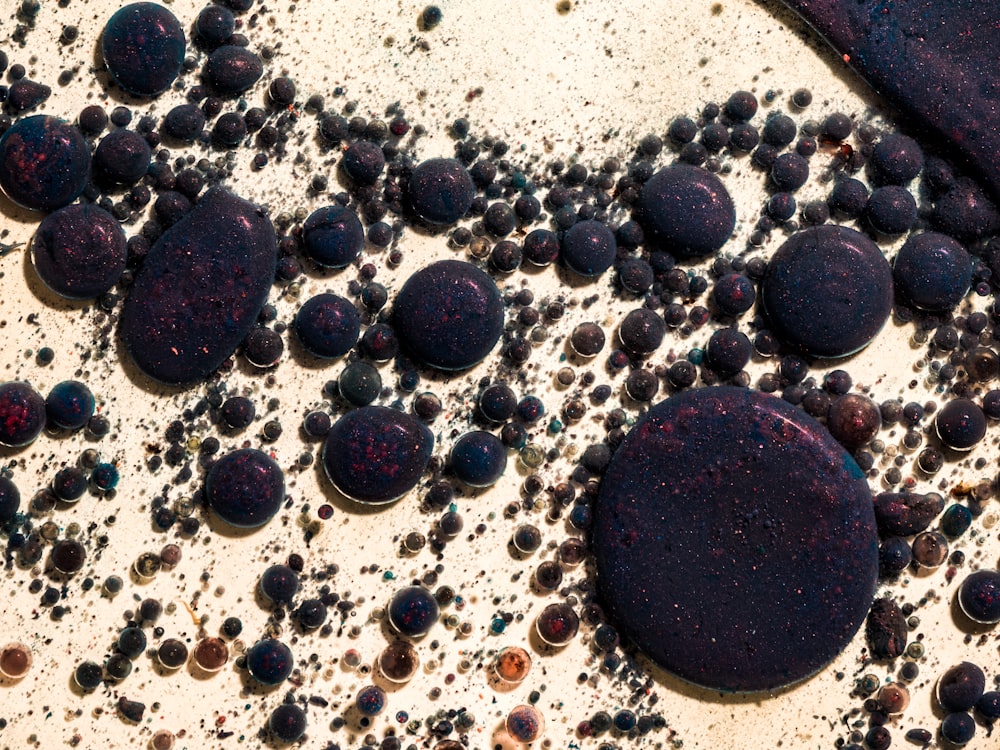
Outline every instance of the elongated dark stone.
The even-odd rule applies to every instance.
[[[866,636],[872,657],[877,660],[889,660],[901,656],[905,650],[907,642],[907,629],[905,617],[896,602],[888,597],[873,601],[866,623]]]
[[[273,225],[258,207],[222,188],[213,188],[199,201],[195,208],[169,229],[152,247],[137,277],[121,314],[121,336],[126,350],[142,372],[163,383],[182,385],[197,383],[212,373],[231,355],[253,327],[266,298],[275,274],[277,251]]]

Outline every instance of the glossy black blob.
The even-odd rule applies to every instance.
[[[475,186],[466,168],[457,159],[436,158],[423,161],[413,170],[408,184],[410,202],[416,214],[426,222],[437,225],[448,225],[457,222],[469,209],[475,196]]]
[[[718,177],[704,169],[686,164],[677,164],[658,171],[643,185],[637,208],[637,217],[648,237],[678,258],[702,257],[718,251],[727,241],[735,228],[736,218],[735,208],[728,192]]]
[[[997,33],[998,5],[988,2],[886,3],[881,0],[782,0],[806,19],[874,88],[900,108],[915,125],[940,137],[968,164],[972,166],[996,197],[1000,197],[1000,130],[995,125],[995,114],[1000,108],[1000,91],[993,84],[994,69],[983,62],[1000,56],[1000,37]]]
[[[348,176],[358,185],[364,186],[372,185],[377,181],[385,166],[385,158],[382,149],[376,144],[366,141],[357,141],[349,146],[344,153],[341,164]]]
[[[925,530],[934,518],[944,510],[944,498],[936,493],[919,494],[915,493],[897,493],[885,492],[875,496],[874,509],[876,520],[880,533],[884,536],[912,536]]]
[[[46,409],[45,402],[41,395],[27,383],[19,381],[10,381],[0,385],[0,446],[13,447],[24,447],[36,439],[46,425]]]
[[[285,564],[276,564],[267,568],[262,575],[260,581],[260,591],[267,599],[276,604],[283,605],[290,604],[299,588],[299,578],[295,571]]]
[[[169,137],[187,143],[193,142],[203,130],[206,120],[203,109],[192,103],[178,105],[171,109],[163,119],[162,132]]]
[[[882,137],[875,146],[869,162],[878,181],[884,184],[905,185],[917,176],[923,167],[924,160],[922,150],[917,142],[909,136],[898,133],[889,133]]]
[[[32,240],[31,249],[34,268],[47,287],[60,296],[71,299],[95,298],[109,291],[115,284],[125,269],[127,257],[126,239],[120,223],[105,210],[93,204],[74,204],[58,210],[47,216],[40,224]]]
[[[721,313],[726,315],[737,316],[751,309],[756,301],[756,291],[752,281],[746,276],[736,273],[722,275],[716,282],[712,290],[712,298]]]
[[[303,226],[303,242],[306,254],[318,264],[322,266],[337,269],[344,268],[359,257],[364,246],[364,230],[356,212],[340,206],[328,206],[316,210],[309,216]]]
[[[526,236],[523,243],[523,253],[524,259],[533,265],[543,267],[552,263],[559,257],[560,245],[557,235],[549,229],[535,229]]]
[[[993,570],[979,570],[969,575],[962,581],[957,596],[959,604],[963,612],[973,621],[984,624],[994,624],[1000,622],[1000,572]]]
[[[274,278],[277,250],[274,231],[269,219],[257,207],[221,188],[213,188],[180,220],[155,242],[137,276],[121,313],[121,334],[126,350],[138,367],[153,379],[170,384],[193,384],[210,375],[231,355],[254,326]]]
[[[274,709],[268,719],[268,727],[274,738],[283,743],[294,743],[301,739],[305,733],[307,725],[306,715],[302,708],[293,703],[284,703]]]
[[[752,355],[753,348],[749,338],[742,332],[734,328],[727,327],[719,329],[712,334],[708,342],[705,353],[706,364],[719,375],[725,378],[731,377],[741,371],[748,363]]]
[[[517,404],[517,399],[513,390],[504,383],[496,383],[488,386],[480,393],[478,400],[479,412],[489,421],[497,423],[505,422],[514,416]]]
[[[205,482],[205,494],[208,505],[222,520],[232,526],[240,528],[257,528],[267,523],[278,512],[285,497],[283,472],[276,462],[268,455],[256,449],[245,448],[228,453],[217,461],[208,472]]]
[[[645,308],[639,308],[629,312],[622,321],[618,332],[621,343],[626,350],[642,355],[650,354],[660,346],[666,333],[667,327],[662,317],[652,310]]]
[[[963,661],[944,672],[939,679],[936,688],[936,696],[941,708],[949,712],[966,711],[972,708],[985,691],[986,679],[983,670],[977,665],[967,661]]]
[[[267,686],[278,685],[290,676],[295,665],[294,658],[290,648],[282,642],[271,638],[265,638],[249,648],[246,653],[246,664],[248,672],[258,682]]]
[[[408,586],[399,590],[392,596],[387,609],[389,621],[393,628],[402,635],[409,637],[419,637],[425,635],[437,621],[440,612],[438,603],[433,594],[422,586]]]
[[[298,622],[303,629],[311,630],[319,627],[323,625],[327,618],[328,611],[326,606],[321,599],[310,598],[303,601],[296,611],[296,618]]]
[[[965,745],[971,741],[975,735],[976,725],[974,718],[968,712],[961,711],[948,714],[941,723],[940,732],[942,739],[950,745],[959,747]]]
[[[17,512],[20,506],[20,494],[18,489],[14,483],[8,476],[0,474],[0,524],[5,524],[11,520]]]
[[[126,92],[139,96],[154,96],[168,89],[179,74],[186,50],[186,42],[182,27],[177,18],[165,7],[157,3],[141,2],[125,6],[112,15],[102,33],[101,46],[104,62],[112,78]]]
[[[579,628],[579,616],[571,605],[564,602],[548,604],[539,614],[535,621],[535,630],[541,640],[550,646],[561,647],[567,644],[577,635]]]
[[[382,386],[382,381],[378,370],[370,364],[361,360],[349,363],[341,373],[337,382],[338,390],[342,398],[355,406],[364,406],[370,404],[379,396]]]
[[[457,440],[450,453],[450,464],[453,472],[459,480],[472,487],[485,487],[493,485],[503,475],[507,461],[506,449],[500,439],[491,433],[483,431],[472,431],[464,434]]]
[[[263,64],[259,56],[244,47],[226,45],[217,48],[209,56],[205,64],[203,74],[205,81],[221,96],[235,96],[248,90],[263,76]]]
[[[254,404],[250,399],[240,396],[234,396],[227,399],[220,408],[220,415],[226,426],[232,429],[238,430],[246,428],[253,422],[256,412]]]
[[[62,539],[53,546],[50,555],[52,566],[59,572],[69,575],[77,572],[82,569],[86,561],[86,550],[80,542],[74,539]]]
[[[235,16],[231,10],[220,5],[209,5],[202,9],[199,13],[195,23],[195,30],[200,40],[210,46],[214,47],[222,44],[229,40],[235,30],[236,24]]]
[[[433,449],[434,439],[429,429],[409,415],[391,408],[379,406],[366,406],[349,411],[332,425],[324,445],[322,460],[327,476],[339,491],[355,501],[367,504],[384,504],[399,498],[415,486],[424,472]]]
[[[872,193],[865,210],[865,215],[870,226],[878,233],[891,236],[899,235],[910,229],[917,217],[917,208],[915,199],[909,191],[903,187],[891,185],[876,188]]]
[[[879,553],[879,560],[880,576],[890,578],[896,576],[907,568],[912,561],[912,551],[909,543],[904,537],[890,536],[880,544]]]
[[[402,344],[417,362],[442,370],[463,370],[481,361],[494,347],[502,333],[504,318],[503,304],[499,290],[490,276],[470,263],[454,260],[442,260],[427,266],[410,276],[399,292],[394,304],[392,323]]]
[[[329,293],[322,293],[311,298],[304,303],[295,316],[293,327],[304,349],[315,356],[325,358],[339,357],[351,350],[357,342],[361,325],[361,317],[351,300]]]
[[[602,482],[594,514],[593,548],[598,570],[598,588],[613,624],[660,665],[691,682],[714,689],[747,691],[768,690],[806,678],[834,658],[849,642],[862,621],[873,598],[878,570],[878,544],[867,481],[855,462],[821,425],[781,399],[744,389],[721,387],[685,391],[653,407],[632,429],[616,453]]]
[[[277,364],[284,350],[284,343],[280,334],[273,330],[264,326],[254,326],[242,343],[242,354],[249,363],[258,368],[270,368]]]
[[[834,438],[851,451],[866,444],[876,435],[882,424],[881,413],[877,404],[864,394],[846,394],[835,400],[831,405],[827,414],[827,426]]]
[[[898,291],[914,306],[928,311],[941,312],[954,308],[967,294],[971,285],[973,266],[971,256],[963,246],[950,237],[934,232],[925,232],[908,238],[893,261],[893,277]]]
[[[614,261],[617,249],[614,233],[605,225],[593,219],[575,223],[563,236],[561,244],[561,257],[566,266],[581,276],[590,277],[598,276],[608,269]]]
[[[98,145],[93,155],[93,167],[99,177],[112,183],[120,185],[132,185],[139,181],[146,173],[150,165],[151,150],[145,138],[135,131],[118,129],[105,136]]]
[[[46,415],[48,422],[62,429],[75,430],[83,428],[93,415],[95,408],[95,398],[90,389],[83,383],[79,381],[62,381],[52,388],[45,400]]]
[[[965,398],[956,398],[948,402],[937,413],[935,419],[935,425],[938,435],[943,443],[952,449],[962,451],[970,450],[986,435],[987,419],[981,408],[974,402]]]
[[[36,115],[18,120],[0,136],[0,186],[6,196],[19,205],[32,210],[51,211],[66,206],[80,195],[89,180],[91,160],[89,147],[80,130],[57,118],[45,115]]]
[[[865,347],[881,330],[891,311],[893,300],[892,270],[876,244],[861,233],[844,226],[824,225],[799,231],[785,242],[770,260],[761,287],[761,298],[773,330],[781,339],[806,355],[820,357],[839,357],[851,354]]]

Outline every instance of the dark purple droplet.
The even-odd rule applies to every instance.
[[[325,358],[340,357],[352,349],[357,342],[360,331],[361,321],[360,315],[350,300],[330,293],[324,293],[315,296],[306,301],[298,311],[294,320],[294,329],[304,349],[315,356]]]
[[[877,433],[882,424],[881,413],[877,404],[864,394],[847,394],[835,400],[831,405],[827,414],[827,426],[833,436],[848,449],[853,450],[867,444]]]
[[[833,659],[849,642],[864,619],[874,595],[878,570],[878,543],[867,481],[855,462],[819,423],[777,397],[732,387],[687,390],[651,408],[624,439],[603,477],[594,513],[592,545],[597,566],[599,592],[614,626],[660,665],[684,679],[713,689],[748,691],[772,689],[805,679]]]
[[[474,430],[466,433],[457,440],[450,453],[450,464],[453,472],[459,480],[472,487],[487,487],[496,483],[505,471],[507,462],[506,448],[498,437],[487,431]]]
[[[126,239],[120,223],[105,210],[93,204],[74,204],[58,210],[46,217],[38,227],[31,244],[33,265],[45,285],[58,295],[71,299],[86,299],[98,297],[111,289],[124,271],[127,258]]]
[[[367,504],[384,504],[399,498],[415,486],[424,472],[433,449],[434,439],[429,429],[407,414],[383,406],[366,406],[350,411],[332,425],[324,445],[322,460],[327,475],[339,492],[356,501]]]
[[[246,657],[247,670],[256,681],[264,685],[271,686],[279,684],[289,677],[295,665],[294,657],[289,647],[282,642],[271,638],[266,638],[256,643],[247,650]]]
[[[9,477],[0,475],[0,524],[5,524],[11,520],[17,512],[20,506],[20,493],[17,487]]]
[[[561,244],[561,257],[566,266],[579,275],[586,277],[595,277],[600,275],[612,265],[618,251],[614,233],[605,225],[593,219],[578,222],[568,229],[563,236]]]
[[[0,445],[10,447],[24,447],[36,439],[46,425],[46,413],[45,402],[41,395],[26,382],[13,381],[0,384]]]
[[[51,550],[50,557],[53,567],[59,572],[70,575],[81,570],[86,561],[86,551],[83,545],[74,539],[63,539],[56,543]]]
[[[118,129],[105,136],[98,145],[94,153],[93,164],[95,173],[102,179],[117,185],[133,185],[145,175],[150,165],[151,149],[145,138],[137,132],[124,129]]]
[[[410,276],[399,292],[395,301],[392,322],[400,341],[417,362],[443,370],[463,370],[481,361],[494,347],[502,333],[504,318],[503,302],[495,282],[484,272],[470,263],[454,260],[442,260],[427,266]]]
[[[101,45],[104,61],[112,78],[126,92],[140,96],[154,96],[168,89],[179,74],[186,50],[186,42],[182,27],[177,18],[165,7],[156,3],[141,2],[125,6],[112,15],[104,29]]]
[[[256,528],[265,524],[278,512],[284,499],[284,476],[278,464],[266,454],[256,449],[245,448],[226,454],[215,463],[207,474],[205,482],[205,494],[209,507],[224,521],[232,526],[240,528]]]
[[[475,193],[475,186],[466,168],[457,159],[435,158],[424,161],[413,170],[408,185],[410,202],[415,213],[426,222],[437,225],[448,225],[454,223],[464,216],[471,206]]]
[[[985,437],[987,426],[987,419],[980,406],[967,398],[957,398],[948,402],[935,416],[935,425],[938,435],[943,443],[954,450],[965,451],[970,450]]]
[[[274,278],[277,254],[274,231],[269,219],[256,206],[221,188],[213,188],[154,244],[136,278],[121,314],[121,336],[126,349],[140,370],[156,380],[170,384],[192,384],[210,375],[232,354],[254,326]]]
[[[390,601],[387,610],[389,621],[393,628],[402,635],[412,638],[425,635],[437,621],[440,611],[438,603],[432,593],[422,586],[407,586],[396,592]]]
[[[893,260],[893,276],[897,289],[905,299],[918,308],[931,311],[940,312],[952,309],[965,297],[971,285],[973,266],[971,257],[963,246],[948,236],[931,231],[909,237]]]
[[[892,271],[877,245],[858,231],[839,225],[823,225],[798,232],[785,242],[770,260],[761,288],[761,299],[774,331],[781,339],[807,355],[819,357],[839,357],[849,355],[863,348],[878,334],[890,314],[893,301]]]
[[[95,399],[90,389],[84,383],[77,381],[63,381],[53,387],[45,401],[47,420],[59,428],[70,430],[82,429],[89,421],[93,415],[95,408]]]
[[[736,218],[735,208],[728,192],[718,177],[704,169],[686,164],[676,164],[658,171],[643,185],[637,209],[637,218],[649,238],[678,258],[697,258],[716,252],[726,243],[735,228]]]
[[[303,226],[302,239],[306,255],[321,266],[338,269],[346,267],[360,256],[364,245],[364,230],[360,221],[354,211],[340,206],[328,206],[316,210],[309,216]]]
[[[984,693],[986,682],[985,674],[979,666],[971,662],[964,661],[953,666],[944,672],[939,679],[936,688],[937,701],[944,710],[950,712],[969,711]]]
[[[244,47],[226,45],[215,49],[209,56],[204,68],[204,80],[221,96],[235,96],[251,88],[263,74],[263,65],[259,56]]]
[[[0,186],[7,197],[19,205],[32,210],[51,211],[67,205],[78,197],[86,185],[89,177],[91,160],[89,147],[80,131],[71,125],[57,118],[45,115],[36,115],[19,120],[0,136]]]
[[[307,725],[307,717],[302,708],[292,702],[280,705],[273,710],[268,720],[268,728],[275,738],[282,743],[293,743],[298,741],[305,733]]]
[[[1000,622],[1000,572],[993,570],[979,570],[969,575],[962,581],[957,596],[959,604],[963,612],[973,621],[985,624],[995,624]]]

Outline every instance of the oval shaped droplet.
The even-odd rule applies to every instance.
[[[125,348],[139,369],[155,380],[168,384],[185,385],[200,381],[216,370],[245,338],[256,321],[275,275],[277,249],[272,223],[258,207],[222,188],[214,188],[186,215],[159,238],[147,256],[122,311],[121,334]]]

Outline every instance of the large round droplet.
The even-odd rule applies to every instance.
[[[716,252],[726,243],[735,228],[736,214],[731,197],[720,179],[703,168],[679,163],[660,170],[643,185],[637,208],[637,218],[652,240],[677,257],[682,258],[702,257]]]
[[[78,129],[58,118],[45,115],[37,115],[21,119],[4,132],[0,140],[0,189],[15,203],[29,209],[41,211],[52,211],[67,205],[77,198],[86,186],[90,173],[91,158],[89,146]]]
[[[109,74],[122,89],[137,96],[154,96],[166,90],[178,76],[184,59],[186,42],[180,22],[167,8],[157,3],[139,2],[122,7],[109,19],[102,34],[101,49]]]
[[[349,411],[331,427],[324,445],[322,460],[327,475],[336,488],[344,495],[358,502],[369,504],[383,504],[399,498],[414,487],[424,472],[433,449],[434,439],[429,429],[408,414],[384,406],[366,406]]]
[[[734,387],[687,390],[653,407],[632,429],[614,456],[603,479],[594,514],[593,548],[597,565],[599,590],[613,624],[658,664],[686,680],[712,689],[742,691],[770,690],[802,680],[826,665],[847,645],[865,617],[874,595],[878,571],[878,544],[870,490],[859,467],[822,425],[779,398]]]
[[[255,449],[245,448],[227,454],[218,460],[209,471],[205,481],[205,493],[208,504],[221,519],[234,527],[247,528],[257,528],[268,522],[276,514],[284,500],[284,480],[283,473],[277,463],[265,453]]]
[[[852,354],[867,346],[883,327],[891,311],[893,300],[893,282],[891,268],[876,244],[860,232],[844,226],[823,225],[798,232],[786,241],[770,260],[761,288],[761,299],[774,331],[783,341],[809,356],[832,358]]]
[[[499,290],[490,276],[469,262],[444,260],[429,265],[410,276],[397,295],[393,312],[393,325],[400,340],[418,362],[443,370],[461,370],[471,367],[486,357],[500,338],[504,320],[503,303]]]

